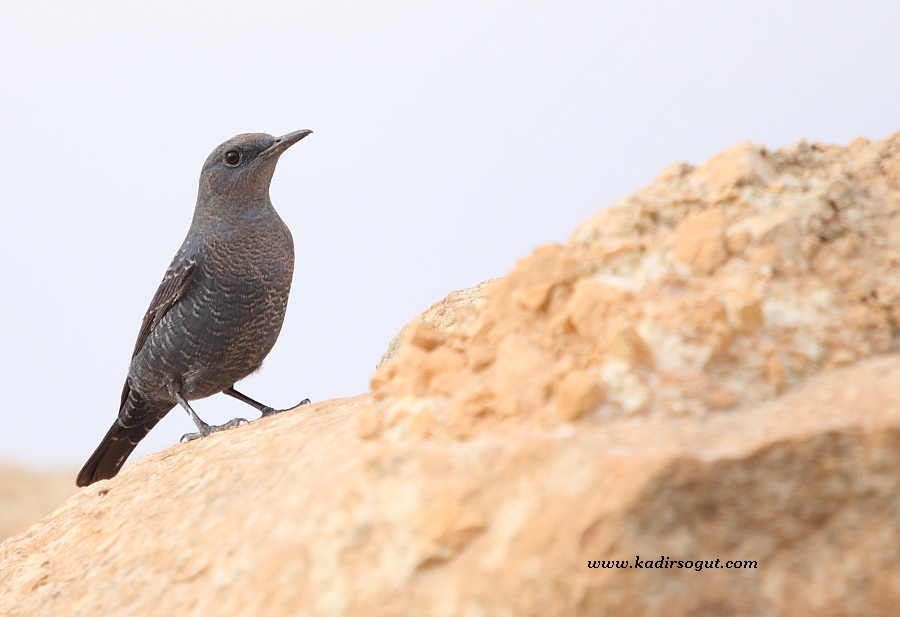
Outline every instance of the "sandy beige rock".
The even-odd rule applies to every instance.
[[[892,615],[900,582],[900,392],[900,358],[891,355],[818,376],[781,399],[757,408],[717,414],[700,423],[692,418],[585,419],[549,432],[508,424],[463,440],[361,440],[354,432],[355,420],[374,404],[368,396],[316,404],[137,460],[118,477],[83,489],[46,520],[0,546],[0,615],[18,616],[321,615],[363,616],[424,615],[696,615],[715,607],[715,614],[764,615]],[[589,562],[624,560],[634,566],[636,556],[653,563],[665,557],[666,568],[589,568]],[[712,566],[702,571],[684,567],[687,560]],[[741,569],[725,568],[728,561],[741,561]]]
[[[704,180],[711,191],[719,193],[730,188],[751,185],[766,185],[776,180],[776,173],[766,156],[765,149],[748,141],[734,146],[713,157],[697,169],[697,175]]]
[[[493,281],[488,280],[467,289],[452,292],[445,298],[437,302],[427,310],[414,318],[411,323],[424,323],[438,330],[443,330],[454,325],[467,314],[473,311],[473,307],[482,297],[484,287]],[[402,338],[408,324],[392,340],[377,366],[396,359],[402,346]]]
[[[556,397],[556,417],[563,421],[573,421],[594,410],[605,398],[605,392],[598,375],[589,371],[573,371],[564,375],[560,381]]]
[[[900,315],[900,195],[892,174],[900,153],[900,136],[879,142],[858,141],[846,148],[802,142],[778,151],[741,143],[695,168],[679,163],[666,170],[649,186],[591,217],[577,229],[567,244],[542,247],[519,262],[506,278],[486,284],[463,318],[445,325],[431,324],[444,341],[430,355],[446,348],[459,360],[422,364],[413,352],[406,363],[401,352],[396,368],[377,374],[372,387],[388,414],[394,402],[408,396],[421,397],[438,410],[432,435],[451,437],[473,432],[475,425],[507,420],[544,427],[567,418],[558,401],[566,373],[589,370],[599,375],[605,399],[592,413],[605,418],[643,414],[675,417],[759,405],[822,371],[896,349]],[[412,378],[428,366],[428,380]]]
[[[676,232],[675,243],[673,251],[676,258],[683,263],[687,265],[695,272],[701,274],[709,274],[726,261],[728,257],[724,236],[725,216],[721,209],[714,208],[706,211],[691,214],[682,221]]]
[[[652,184],[584,221],[565,245],[546,245],[519,261],[507,277],[447,297],[405,328],[372,378],[372,394],[312,405],[173,448],[133,463],[119,477],[85,488],[44,521],[0,545],[0,615],[329,615],[352,616],[609,615],[894,615],[900,586],[900,366],[897,335],[900,330],[900,200],[895,161],[900,159],[900,134],[880,142],[857,140],[847,148],[805,142],[774,152],[744,143],[695,168],[681,162],[667,168]],[[692,252],[678,246],[685,230],[716,245]]]

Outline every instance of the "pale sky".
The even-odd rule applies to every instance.
[[[448,293],[503,274],[538,245],[563,241],[588,215],[642,186],[675,159],[696,164],[732,144],[749,139],[775,149],[801,139],[846,144],[860,134],[874,140],[900,130],[900,4],[893,2],[558,2],[150,2],[4,2],[0,8],[0,201],[4,214],[0,232],[0,361],[3,389],[0,459],[47,468],[79,468],[112,424],[140,320],[191,219],[201,165],[212,148],[239,132],[316,131],[282,157],[272,185],[272,201],[294,234],[298,258],[289,310],[281,338],[260,373],[239,384],[239,389],[273,407],[362,393],[388,341],[407,320]],[[132,458],[167,447],[194,426],[178,407],[151,433]],[[196,404],[197,413],[209,423],[258,413],[219,394]]]

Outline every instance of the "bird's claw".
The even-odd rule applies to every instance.
[[[212,432],[223,430],[245,424],[249,424],[248,420],[244,418],[235,418],[221,425],[210,427]]]
[[[277,410],[273,408],[269,407],[265,407],[262,411],[262,417],[266,417],[278,414],[284,411],[288,411],[287,409],[281,410]],[[300,403],[294,407],[297,407],[305,405],[309,405],[311,402],[309,398],[304,398]]]
[[[202,435],[198,431],[194,433],[187,433],[183,435],[180,439],[180,443],[186,443],[193,440],[200,438]]]
[[[221,425],[214,425],[204,424],[200,426],[198,432],[185,434],[181,437],[180,442],[184,443],[203,437],[205,437],[212,433],[221,431],[244,424],[248,424],[250,422],[243,418],[235,418]]]

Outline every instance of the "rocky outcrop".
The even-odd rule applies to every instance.
[[[115,478],[84,489],[44,521],[0,546],[0,615],[539,615],[889,615],[895,612],[900,575],[900,362],[897,352],[896,268],[900,253],[900,135],[873,144],[860,139],[846,148],[801,143],[776,153],[744,143],[695,168],[676,163],[648,187],[586,221],[565,246],[544,246],[518,263],[508,276],[437,304],[409,325],[375,373],[370,394],[301,408],[143,458]]]
[[[397,432],[415,432],[427,424],[429,433],[456,439],[502,421],[545,427],[591,414],[604,419],[635,416],[700,418],[709,413],[748,408],[770,400],[815,374],[876,354],[895,351],[900,320],[900,137],[874,143],[859,139],[847,148],[802,143],[773,153],[752,144],[739,144],[696,168],[680,163],[670,166],[651,185],[585,221],[565,246],[547,245],[519,262],[509,275],[482,288],[483,298],[445,329],[431,327],[426,319],[415,321],[405,332],[406,346],[395,362],[382,364],[372,381],[372,392],[384,411],[366,422],[361,434],[377,434],[379,416]]]
[[[418,315],[408,324],[392,339],[377,366],[378,369],[387,362],[396,360],[402,346],[402,340],[408,329],[419,324],[424,324],[438,330],[445,330],[452,327],[461,319],[472,310],[472,306],[482,300],[484,287],[498,279],[491,279],[468,289],[451,292],[448,296],[433,304],[429,309]]]

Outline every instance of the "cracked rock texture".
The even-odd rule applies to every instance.
[[[881,142],[855,141],[847,147],[800,143],[772,153],[752,144],[737,145],[698,167],[675,163],[647,187],[585,221],[565,246],[546,246],[520,261],[507,277],[449,296],[412,321],[392,345],[372,379],[372,393],[300,408],[137,460],[116,478],[83,489],[45,520],[0,546],[0,615],[302,615],[383,616],[760,615],[894,615],[900,596],[900,361],[897,349],[900,242],[900,139],[899,134]],[[588,568],[588,562],[628,560],[630,568]],[[701,570],[676,566],[689,560],[721,565]],[[672,567],[634,567],[636,555],[644,562]]]

